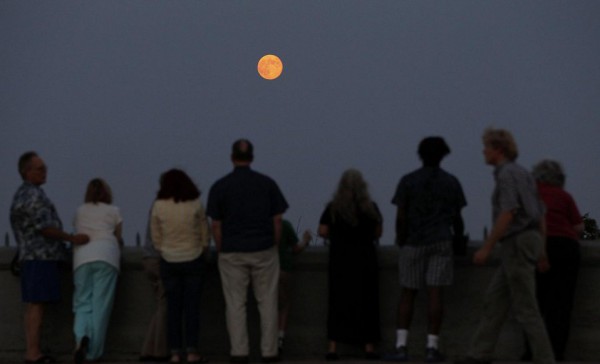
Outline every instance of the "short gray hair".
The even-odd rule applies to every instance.
[[[548,160],[543,160],[535,165],[534,166],[532,172],[533,175],[536,180],[543,183],[554,186],[562,187],[564,186],[566,177],[563,169],[560,163],[556,161],[547,159]]]
[[[24,180],[27,172],[30,168],[32,159],[38,156],[37,152],[33,151],[29,151],[24,153],[20,156],[18,163],[18,169],[19,173]]]

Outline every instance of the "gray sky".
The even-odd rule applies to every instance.
[[[519,162],[528,168],[545,157],[562,161],[568,175],[567,186],[582,211],[600,219],[599,174],[600,82],[600,1],[491,1],[261,0],[247,1],[26,1],[0,1],[0,188],[0,234],[9,231],[8,212],[12,196],[20,182],[16,166],[19,155],[26,150],[38,150],[50,168],[45,191],[56,204],[65,225],[70,227],[75,208],[82,202],[86,182],[99,175],[112,185],[116,204],[123,210],[126,243],[133,244],[136,232],[144,230],[146,215],[157,190],[159,174],[172,167],[184,168],[200,186],[204,204],[211,184],[233,168],[228,160],[232,141],[247,136],[255,144],[255,169],[275,178],[291,206],[286,216],[295,224],[315,230],[321,213],[345,168],[361,169],[385,218],[383,244],[392,243],[395,211],[390,201],[400,176],[420,166],[415,149],[423,136],[442,135],[453,150],[442,165],[461,180],[469,204],[463,212],[471,237],[481,239],[484,225],[490,226],[491,168],[482,162],[481,133],[488,125],[512,130],[520,148]],[[260,56],[270,53],[278,55],[285,65],[282,76],[273,82],[260,79],[255,68]]]

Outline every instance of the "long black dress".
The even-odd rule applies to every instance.
[[[380,218],[374,219],[366,215],[360,216],[357,226],[353,226],[338,217],[333,220],[329,204],[321,216],[320,224],[328,226],[330,243],[328,272],[329,294],[327,332],[329,340],[355,344],[374,343],[380,341],[379,304],[378,266],[375,240],[377,228],[381,221],[381,216],[376,204],[373,204]]]

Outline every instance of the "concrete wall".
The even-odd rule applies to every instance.
[[[310,248],[298,257],[293,296],[294,303],[291,314],[285,353],[288,358],[322,357],[326,349],[327,252],[325,248]],[[107,359],[137,359],[147,325],[155,307],[149,285],[145,278],[141,263],[141,250],[137,248],[126,248],[123,255],[123,267],[107,340]],[[495,262],[485,267],[473,267],[468,258],[459,258],[456,265],[455,285],[445,291],[446,311],[440,347],[451,358],[464,355],[480,315],[483,294],[495,268]],[[583,246],[583,263],[578,284],[568,355],[570,361],[600,361],[600,248],[593,242]],[[21,358],[24,346],[22,323],[23,306],[20,302],[19,280],[10,274],[8,267],[15,248],[0,248],[0,285],[2,292],[0,303],[0,361]],[[223,299],[215,259],[210,260],[202,307],[203,311],[200,350],[213,358],[228,358],[228,338],[225,327]],[[380,269],[381,322],[383,340],[378,347],[381,352],[391,351],[395,338],[395,320],[398,295],[396,260],[397,252],[395,247],[387,246],[379,249]],[[64,302],[49,307],[44,328],[43,347],[57,355],[70,355],[73,349],[72,318],[70,297],[72,292],[71,275],[67,268],[63,284]],[[517,360],[521,354],[523,335],[510,316],[502,330],[497,350],[498,360]],[[409,341],[409,349],[416,360],[423,356],[426,331],[425,292],[419,296]],[[253,304],[249,313],[252,356],[259,357],[257,312]],[[340,354],[361,355],[362,347],[340,346]]]

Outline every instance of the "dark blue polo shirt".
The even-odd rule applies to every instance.
[[[233,172],[214,183],[210,190],[207,205],[207,215],[214,220],[221,221],[222,235],[221,252],[254,252],[268,249],[275,245],[274,236],[273,216],[286,212],[288,205],[277,184],[269,177],[254,171],[247,167],[235,167]]]

